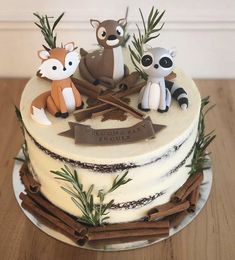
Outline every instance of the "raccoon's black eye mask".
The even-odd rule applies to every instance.
[[[171,59],[168,57],[164,57],[160,59],[159,64],[162,65],[160,66],[164,68],[168,68],[172,67],[173,63]]]
[[[151,56],[149,55],[144,55],[141,60],[141,62],[144,67],[150,66],[152,64],[153,60]]]

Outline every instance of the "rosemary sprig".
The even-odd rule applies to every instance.
[[[140,65],[141,57],[143,56],[144,52],[144,44],[145,44],[152,40],[156,38],[160,35],[160,32],[164,25],[164,22],[159,28],[159,23],[160,23],[165,12],[160,13],[159,10],[152,7],[152,8],[148,16],[147,23],[145,20],[142,12],[140,8],[139,10],[144,29],[144,33],[142,33],[138,25],[136,24],[138,32],[138,38],[134,33],[133,38],[131,42],[133,46],[132,48],[129,44],[130,57],[135,68],[141,75],[146,81],[147,79],[147,75],[142,69]]]
[[[18,157],[14,157],[14,159],[19,161],[28,163],[30,161],[29,157],[27,144],[25,140],[24,124],[23,122],[21,113],[18,107],[16,105],[15,107],[15,113],[19,122],[22,133],[24,137],[24,142],[21,147],[23,152],[24,158],[24,159]]]
[[[56,44],[57,36],[55,32],[54,34],[54,31],[56,27],[64,15],[64,11],[55,21],[51,27],[49,20],[50,19],[55,18],[53,17],[49,17],[46,15],[41,15],[37,13],[33,13],[33,15],[37,17],[39,20],[39,22],[35,22],[35,25],[40,28],[45,40],[49,47],[48,47],[44,45],[43,46],[46,50],[50,50],[51,49],[56,48]]]
[[[114,200],[109,201],[108,203],[104,204],[104,202],[106,195],[112,192],[121,186],[127,183],[132,180],[130,178],[126,178],[128,172],[125,172],[121,177],[117,176],[114,180],[111,187],[106,191],[102,190],[104,189],[99,190],[96,196],[99,199],[97,204],[94,203],[94,194],[93,196],[94,185],[91,185],[87,191],[84,190],[82,185],[79,179],[78,174],[76,170],[72,173],[68,166],[64,165],[65,167],[58,171],[50,171],[58,177],[54,178],[70,183],[73,187],[69,189],[64,187],[60,188],[70,195],[73,202],[81,211],[83,215],[78,220],[92,226],[103,225],[108,218],[109,220],[108,211],[113,204]]]
[[[198,131],[197,140],[195,144],[195,148],[191,164],[186,166],[191,168],[189,174],[193,174],[204,170],[210,168],[208,165],[208,158],[205,156],[209,155],[209,153],[205,151],[210,144],[210,143],[214,140],[216,136],[212,130],[209,134],[205,134],[205,117],[208,112],[214,107],[214,105],[205,110],[205,108],[209,103],[209,96],[203,98],[201,102],[200,117],[199,115]]]

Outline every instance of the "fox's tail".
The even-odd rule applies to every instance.
[[[32,119],[40,124],[45,125],[51,125],[51,121],[48,118],[45,112],[46,105],[48,96],[50,95],[50,91],[47,91],[38,96],[32,101],[31,106],[31,115]]]

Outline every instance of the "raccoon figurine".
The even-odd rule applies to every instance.
[[[170,106],[171,102],[171,96],[173,96],[177,101],[179,105],[183,110],[187,109],[188,105],[188,99],[187,94],[183,88],[177,86],[174,82],[166,81],[165,79],[173,70],[173,57],[175,56],[175,52],[164,48],[157,47],[149,50],[142,56],[141,61],[141,65],[144,71],[148,76],[148,80],[146,86],[143,87],[139,95],[138,108],[144,111],[156,110],[162,113],[167,112]]]

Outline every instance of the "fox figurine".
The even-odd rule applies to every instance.
[[[79,92],[74,85],[70,77],[76,70],[78,66],[80,60],[77,52],[75,52],[75,47],[73,41],[64,45],[64,47],[58,48],[54,48],[48,51],[44,50],[38,51],[38,55],[42,62],[39,71],[42,77],[46,77],[52,81],[51,86],[51,90],[43,93],[34,99],[31,105],[31,116],[34,120],[40,124],[45,125],[50,125],[51,123],[46,114],[45,109],[51,114],[56,117],[60,117],[64,118],[68,117],[69,113],[73,111],[82,107],[83,103]]]

